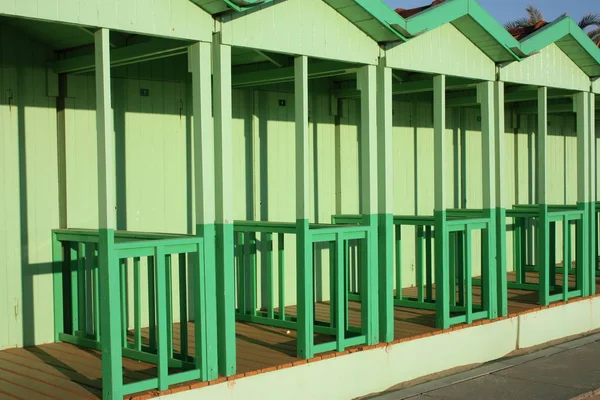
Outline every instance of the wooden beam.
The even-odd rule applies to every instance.
[[[446,216],[447,205],[445,192],[446,188],[446,102],[446,76],[438,75],[433,78],[434,88],[433,92],[434,138],[434,221],[434,227],[436,234],[436,239],[434,243],[435,251],[436,307],[436,327],[446,330],[450,325],[450,318],[449,271],[449,241],[447,233]],[[469,231],[464,239],[469,244]]]
[[[280,67],[285,67],[289,66],[289,57],[285,55],[274,53],[267,52],[256,49],[254,49],[254,51],[273,64],[277,67],[282,68]]]
[[[394,83],[392,86],[392,94],[397,95],[432,92],[434,90],[433,79],[422,79],[424,80],[406,81],[399,83]],[[463,78],[447,78],[446,89],[451,90],[473,87],[477,86],[478,82]],[[342,89],[332,92],[339,98],[359,98],[361,93],[357,90],[352,88]],[[474,104],[477,104],[476,99]]]
[[[300,358],[312,358],[314,354],[314,311],[312,246],[310,238],[309,225],[310,202],[309,195],[309,142],[308,83],[309,75],[308,58],[304,56],[297,56],[294,63],[295,103],[295,122],[296,184],[296,219],[297,225],[296,242],[297,298],[298,316],[297,353]]]
[[[365,267],[361,269],[361,321],[370,321],[365,333],[367,345],[379,342],[379,320],[377,316],[378,271],[377,242],[377,67],[369,65],[361,67],[357,74],[357,86],[361,92],[360,137],[360,145],[361,163],[360,167],[361,181],[361,207],[360,212],[363,216],[365,224],[372,228],[365,250],[361,255],[361,262]]]
[[[232,77],[233,87],[237,88],[254,86],[268,84],[274,84],[294,81],[295,71],[294,67],[283,68],[266,70],[237,74]],[[357,67],[346,63],[338,62],[332,62],[328,61],[324,62],[312,63],[308,68],[307,74],[310,79],[347,74],[356,71]]]
[[[495,180],[496,210],[496,279],[497,301],[498,316],[505,316],[508,314],[506,260],[507,260],[506,243],[506,210],[508,206],[506,201],[505,154],[505,112],[504,89],[504,82],[496,81],[494,84],[494,102],[495,144],[494,148],[495,156],[495,171],[494,176]]]
[[[215,153],[215,173],[216,235],[217,295],[217,324],[219,363],[219,373],[224,376],[230,376],[236,373],[235,298],[234,233],[233,225],[234,215],[233,200],[234,196],[233,175],[232,105],[231,66],[231,47],[221,44],[220,34],[214,34],[213,39],[213,89]]]
[[[494,162],[495,153],[494,148],[496,135],[495,130],[495,120],[500,117],[495,115],[494,98],[494,83],[489,81],[479,84],[478,89],[481,107],[482,152],[482,173],[483,209],[492,209],[496,207],[495,203],[496,199],[495,193],[496,187],[495,183]]]
[[[537,89],[530,87],[523,87],[518,90],[506,90],[504,98],[505,103],[532,101],[537,101]],[[448,107],[453,107],[472,106],[478,104],[476,95],[468,95],[448,99],[447,104]],[[548,89],[548,99],[570,98],[573,94],[573,92],[560,89]]]
[[[110,82],[111,78],[109,44],[108,40],[109,32],[106,28],[96,32],[95,42],[96,112],[98,147],[99,225],[100,229],[116,229],[116,182],[115,159],[115,141],[112,117],[111,94]]]
[[[100,29],[95,34],[95,67],[96,101],[98,192],[99,238],[99,278],[103,292],[100,297],[102,349],[102,386],[104,398],[119,398],[123,396],[122,392],[123,384],[122,368],[121,317],[119,312],[114,312],[120,309],[120,272],[113,252],[114,240],[114,231],[116,227],[116,184],[115,139],[112,118],[109,29]]]
[[[188,55],[189,69],[192,76],[193,122],[194,182],[196,235],[204,238],[205,285],[204,289],[206,294],[205,311],[202,315],[195,315],[196,318],[201,318],[206,330],[206,334],[202,336],[202,329],[197,329],[195,338],[197,351],[204,365],[201,369],[201,380],[208,380],[215,379],[218,375],[218,358],[216,342],[217,338],[215,250],[215,201],[214,196],[215,188],[213,128],[211,86],[211,43],[197,42],[189,47]],[[200,281],[195,278],[196,290],[200,290]],[[196,265],[193,271],[201,269]]]
[[[393,173],[394,165],[393,161],[392,90],[392,69],[385,66],[385,59],[381,58],[378,68],[377,81],[377,119],[378,189],[379,235],[379,247],[378,251],[379,261],[379,335],[380,342],[391,342],[394,338],[394,307],[393,303],[394,297],[394,250],[393,213],[394,215],[393,200],[394,188]]]
[[[589,129],[590,109],[589,94],[586,92],[579,92],[574,97],[574,107],[576,114],[577,126],[576,130],[577,134],[577,169],[578,203],[587,203],[591,201],[589,183],[589,158],[590,134]]]
[[[548,87],[541,87],[537,89],[538,104],[537,102],[538,115],[537,136],[537,163],[536,167],[537,175],[537,203],[542,204],[547,204],[547,150],[547,131],[548,121],[547,117],[548,111]]]
[[[176,41],[161,39],[154,39],[148,42],[119,48],[112,50],[110,55],[112,67],[167,57],[186,53],[188,44]],[[56,73],[79,73],[94,71],[94,55],[86,55],[58,60],[50,65]]]
[[[445,192],[446,181],[445,177],[446,145],[445,147],[446,137],[445,132],[446,110],[446,84],[446,76],[442,75],[434,76],[433,82],[434,84],[434,165],[435,211],[445,211],[447,207],[446,203]]]

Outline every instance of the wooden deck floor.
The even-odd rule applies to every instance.
[[[101,356],[100,352],[63,343],[54,343],[45,345],[0,351],[0,399],[52,399],[101,398]],[[237,323],[237,361],[239,374],[249,373],[299,361],[295,356],[296,350],[296,335],[294,331],[246,323]],[[435,312],[397,307],[395,311],[395,333],[396,339],[413,337],[435,331]],[[123,374],[126,383],[156,377],[157,370],[154,365],[130,360],[123,358],[124,367]],[[520,313],[537,307],[537,293],[528,291],[509,290],[509,314]],[[350,321],[357,324],[360,320],[360,308],[356,303],[350,305]],[[327,320],[329,313],[327,304],[319,304],[316,309],[318,319]],[[174,336],[175,347],[178,347],[179,335],[179,326],[175,325]],[[479,288],[474,287],[474,301],[478,302]],[[326,337],[314,338],[317,342],[328,339]],[[407,295],[415,289],[407,289]],[[194,324],[190,324],[191,335]],[[536,277],[531,273],[532,281]],[[192,339],[189,347],[193,347]]]

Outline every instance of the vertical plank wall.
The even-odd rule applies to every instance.
[[[45,49],[2,27],[0,46],[0,190],[2,194],[0,222],[0,320],[8,322],[0,327],[0,348],[48,342],[53,339],[50,267],[50,230],[59,226],[59,191],[56,98],[48,96]],[[185,58],[174,58],[113,69],[113,101],[117,151],[118,225],[119,229],[181,233],[191,232],[194,225],[192,205],[191,102]],[[267,87],[262,90],[235,90],[233,98],[234,176],[235,218],[293,222],[294,218],[294,95],[288,92]],[[327,224],[333,214],[359,212],[359,100],[341,100],[336,117],[328,94],[312,89],[310,99],[310,163],[311,220]],[[67,227],[95,229],[97,221],[97,197],[94,75],[72,75],[68,76],[65,118],[66,161]],[[394,157],[395,213],[430,215],[433,209],[433,132],[431,102],[421,98],[394,100]],[[448,110],[447,124],[448,194],[453,207],[481,207],[481,141],[478,109]],[[550,116],[549,158],[552,202],[563,203],[576,201],[576,147],[572,115]],[[531,177],[534,172],[528,149],[536,118],[521,114],[516,132],[507,107],[506,157],[507,195],[511,204],[533,201]],[[320,248],[317,254],[317,299],[328,299],[328,250]],[[288,305],[295,302],[294,242],[286,243]],[[404,252],[404,283],[414,284],[414,255]],[[407,246],[414,246],[414,234],[406,237]],[[139,89],[149,89],[149,96],[142,96]]]
[[[49,55],[45,48],[18,34],[5,25],[0,26],[0,256],[0,349],[49,341],[53,339],[52,326],[51,243],[50,230],[58,225],[58,191],[56,98],[49,96],[45,63]]]

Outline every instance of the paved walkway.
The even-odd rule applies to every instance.
[[[544,400],[566,400],[573,399],[600,400],[600,347],[600,333],[544,349],[533,353],[505,359],[483,365],[475,369],[412,387],[395,391],[391,390],[368,398],[374,400],[425,400],[440,399],[473,400],[477,399],[494,400],[498,399],[523,400],[537,399]]]

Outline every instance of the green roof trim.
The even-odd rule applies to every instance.
[[[379,43],[406,41],[419,34],[433,30],[445,24],[451,23],[491,59],[496,62],[519,60],[533,54],[554,43],[589,76],[600,76],[600,50],[569,16],[562,17],[540,29],[519,42],[475,0],[449,0],[425,10],[408,18],[403,18],[381,0],[322,0],[329,5],[373,39]],[[190,0],[212,15],[228,11],[245,11],[261,5],[272,3],[278,0]]]
[[[229,11],[235,11],[240,12],[245,11],[257,6],[273,2],[275,0],[190,0],[194,3],[210,14],[213,15]]]
[[[338,12],[362,30],[369,36],[379,43],[388,42],[404,41],[408,40],[405,21],[387,5],[380,0],[323,0]]]

